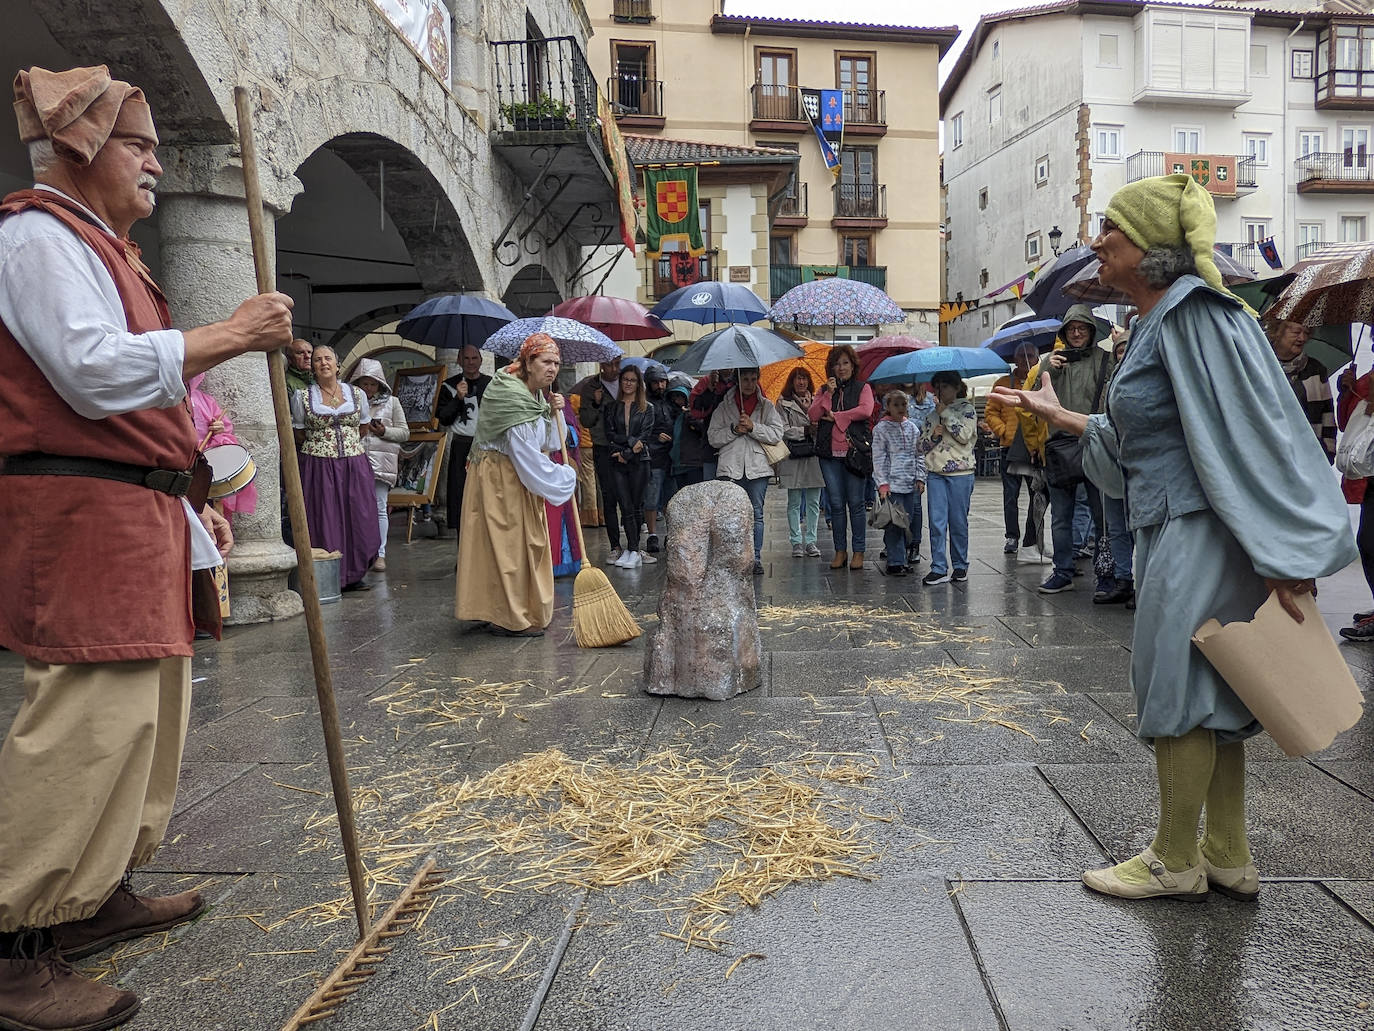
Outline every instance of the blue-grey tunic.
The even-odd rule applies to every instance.
[[[1135,324],[1129,348],[1110,385],[1107,414],[1092,416],[1084,436],[1084,466],[1089,477],[1111,497],[1125,497],[1135,541],[1136,614],[1131,675],[1141,737],[1180,736],[1199,725],[1215,730],[1222,741],[1242,740],[1262,728],[1190,640],[1194,631],[1210,617],[1226,622],[1251,619],[1267,596],[1263,578],[1305,579],[1331,575],[1358,558],[1343,495],[1259,325],[1233,297],[1211,289],[1194,275],[1174,282],[1159,303]]]

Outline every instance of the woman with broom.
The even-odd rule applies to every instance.
[[[544,397],[556,379],[561,361],[558,345],[548,334],[536,333],[525,340],[515,363],[497,372],[484,393],[469,461],[467,486],[463,501],[457,576],[456,618],[486,622],[494,635],[541,637],[552,617],[554,588],[552,559],[545,501],[558,506],[570,500],[577,482],[574,468],[553,463],[546,453],[562,445],[552,414],[563,407],[562,396]]]

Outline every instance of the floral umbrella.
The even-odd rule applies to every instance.
[[[604,362],[622,356],[623,350],[600,331],[570,319],[553,316],[544,316],[516,320],[503,327],[488,338],[482,348],[505,358],[518,357],[521,346],[530,335],[541,332],[548,334],[559,344],[563,362]]]
[[[803,369],[811,376],[813,390],[820,387],[826,380],[826,360],[832,348],[828,344],[812,341],[798,340],[794,342],[805,352],[803,357],[791,358],[762,367],[760,377],[760,388],[767,397],[776,401],[797,369]]]
[[[1327,252],[1319,252],[1314,263],[1303,262],[1296,276],[1265,314],[1266,320],[1299,322],[1309,327],[1343,323],[1374,323],[1374,243],[1347,246],[1332,256],[1332,260],[1320,260]]]
[[[768,314],[770,320],[811,326],[866,325],[897,324],[905,321],[906,315],[887,294],[878,288],[856,280],[834,277],[805,282],[789,290],[777,300]]]
[[[935,342],[922,340],[904,335],[884,335],[857,345],[855,349],[859,359],[858,368],[858,379],[865,381],[882,360],[896,354],[901,354],[936,346]]]

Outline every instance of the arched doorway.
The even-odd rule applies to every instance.
[[[511,280],[502,298],[503,303],[520,318],[545,315],[563,299],[553,275],[542,265],[531,264],[523,267]]]

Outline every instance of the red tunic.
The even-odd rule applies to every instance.
[[[88,477],[0,476],[0,643],[31,660],[57,664],[151,659],[192,655],[190,536],[182,501],[143,487]],[[94,420],[81,417],[60,397],[6,326],[0,326],[0,457],[34,451],[181,470],[191,465],[197,442],[188,405],[146,410]],[[27,190],[9,195],[0,206],[0,219],[34,207],[56,216],[94,250],[115,281],[131,333],[171,328],[166,299],[134,255],[80,214],[78,207],[53,193]]]

